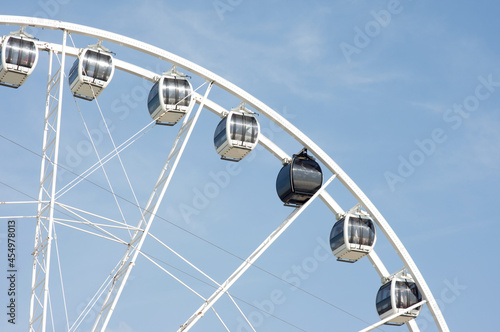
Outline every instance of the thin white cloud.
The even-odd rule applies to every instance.
[[[321,36],[322,30],[317,26],[313,25],[309,22],[303,22],[298,25],[295,28],[291,33],[289,37],[289,50],[295,50],[294,54],[298,59],[306,64],[311,64],[319,59],[323,56],[325,49],[323,36]]]

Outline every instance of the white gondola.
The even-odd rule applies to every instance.
[[[417,317],[423,306],[419,306],[406,313],[402,313],[408,308],[422,301],[422,296],[416,284],[408,274],[403,273],[397,275],[380,287],[376,299],[376,308],[380,318],[384,319],[394,314],[402,314],[386,323],[388,325],[402,325]]]
[[[192,88],[191,84],[185,75],[177,71],[176,66],[173,66],[171,70],[163,75],[154,85],[151,90],[148,97],[148,108],[150,115],[158,124],[169,125],[174,125],[182,119],[191,105],[192,97]]]
[[[38,48],[31,36],[24,32],[24,28],[19,31],[3,38],[0,53],[1,62],[0,67],[0,84],[8,87],[17,88],[23,84],[29,75],[33,72],[38,60]]]
[[[107,87],[113,76],[114,70],[113,58],[109,51],[102,46],[101,41],[99,41],[96,45],[92,45],[82,50],[73,65],[69,73],[68,77],[70,88],[74,96],[80,98],[90,101],[98,97],[103,90]]]
[[[216,129],[214,135],[214,144],[217,152],[221,157],[221,159],[233,161],[238,161],[242,159],[254,149],[258,142],[258,138],[260,130],[260,126],[254,113],[246,109],[244,103],[241,103],[238,107],[234,108],[221,120]]]
[[[337,260],[345,262],[355,262],[371,252],[376,242],[376,230],[374,222],[367,213],[363,211],[357,206],[354,210],[347,213],[338,220],[333,227],[330,234],[330,245],[332,252],[337,258]]]
[[[307,154],[307,150],[303,149],[299,154],[293,156],[291,162],[283,166],[278,175],[276,182],[276,188],[278,195],[283,202],[288,206],[296,207],[304,204],[321,188],[323,180],[323,175],[320,166],[312,157]]]

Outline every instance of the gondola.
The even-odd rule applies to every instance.
[[[70,88],[74,96],[83,99],[90,101],[98,97],[101,93],[109,84],[114,74],[114,67],[113,58],[109,50],[105,49],[100,42],[98,44],[90,46],[82,50],[70,69],[68,77]]]
[[[276,182],[276,188],[278,196],[285,205],[295,207],[303,205],[305,203],[321,188],[323,180],[323,175],[320,165],[315,161],[313,157],[309,156],[306,149],[304,149],[298,154],[294,155],[291,161],[283,166],[278,175]]]
[[[254,149],[258,142],[260,127],[255,114],[252,112],[246,109],[244,103],[241,103],[238,107],[231,110],[220,122],[216,128],[214,135],[214,144],[217,152],[223,160],[238,161],[242,159]]]
[[[34,40],[22,29],[20,31],[3,37],[0,52],[1,63],[0,70],[0,85],[16,88],[20,87],[34,70],[38,60],[38,48]]]
[[[186,75],[178,72],[175,65],[171,70],[161,76],[151,89],[148,98],[148,108],[150,115],[158,124],[169,125],[174,125],[182,119],[190,107],[192,100],[192,87]]]

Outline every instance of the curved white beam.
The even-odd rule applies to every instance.
[[[146,43],[114,33],[81,25],[52,20],[18,16],[0,15],[0,24],[7,25],[30,26],[34,27],[65,31],[104,40],[127,47],[169,62],[187,70],[194,74],[212,82],[248,104],[277,124],[304,146],[322,162],[332,173],[337,174],[337,177],[371,216],[385,235],[403,262],[417,284],[440,331],[449,331],[447,324],[426,282],[415,263],[401,241],[385,219],[375,206],[347,174],[316,144],[281,115],[253,96],[237,86],[216,74],[196,64],[181,57]]]

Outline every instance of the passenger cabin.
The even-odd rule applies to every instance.
[[[402,325],[417,317],[422,308],[422,305],[406,313],[402,313],[405,309],[406,309],[422,301],[422,296],[416,284],[409,275],[397,275],[380,287],[376,299],[376,308],[380,318],[384,319],[392,315],[401,313],[401,315],[393,319],[386,323],[388,325]]]
[[[70,88],[74,96],[80,98],[90,101],[98,97],[103,90],[107,87],[113,76],[114,70],[113,58],[109,50],[105,49],[100,42],[98,44],[90,46],[82,50],[73,65],[69,73],[68,77]]]
[[[214,134],[214,144],[217,152],[221,157],[221,159],[233,161],[238,161],[242,159],[254,149],[258,142],[260,127],[258,122],[254,113],[246,109],[244,103],[241,103],[237,108],[233,108],[220,122],[217,127]]]
[[[276,188],[278,196],[286,206],[298,207],[305,203],[321,188],[323,180],[323,175],[320,166],[312,157],[307,154],[307,150],[303,149],[299,154],[293,156],[292,160],[283,166],[278,175],[276,182]]]
[[[180,121],[191,107],[192,97],[192,88],[191,84],[185,75],[177,71],[176,66],[173,66],[171,70],[163,75],[153,86],[148,97],[148,108],[150,115],[158,124],[169,125],[174,125]]]
[[[354,263],[372,251],[376,241],[376,229],[373,221],[370,216],[363,212],[359,208],[358,212],[348,212],[337,221],[333,227],[330,234],[330,245],[332,252],[337,258],[340,261]]]
[[[0,66],[0,84],[8,87],[17,88],[23,84],[29,75],[33,72],[38,60],[38,48],[32,36],[28,35],[22,28],[20,31],[3,37],[0,52],[1,63]]]

